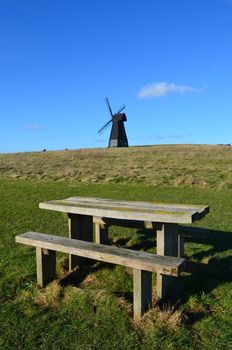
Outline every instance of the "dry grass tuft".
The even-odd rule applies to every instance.
[[[120,309],[123,309],[126,313],[132,320],[133,316],[133,304],[132,304],[129,302],[123,297],[119,297],[117,300],[118,306],[119,304]]]
[[[82,289],[74,286],[69,285],[71,286],[66,286],[63,291],[63,294],[62,303],[67,304],[71,304],[73,300],[74,299],[79,295],[83,294],[86,292]]]
[[[81,284],[81,288],[83,285],[83,287],[92,286],[100,285],[101,284],[99,280],[98,282],[98,279],[92,274],[90,274],[86,276],[84,280]]]
[[[40,289],[37,292],[34,298],[34,303],[41,306],[45,308],[54,308],[58,306],[60,299],[62,295],[62,288],[58,283],[58,281],[54,281],[49,284],[48,284],[46,288]]]
[[[187,176],[178,177],[172,181],[172,185],[175,187],[184,186],[196,186],[201,188],[205,188],[208,187],[208,183],[202,179],[200,178],[196,178],[191,175],[187,175]]]
[[[161,310],[158,306],[153,308],[152,308],[139,320],[135,321],[135,327],[139,334],[143,337],[152,332],[158,327],[165,327],[167,330],[176,332],[185,319],[185,318],[181,310],[175,310],[175,307],[167,307]]]
[[[103,302],[110,297],[110,292],[108,290],[104,289],[96,289],[94,290],[89,290],[89,292],[93,299],[97,302],[103,301]]]
[[[65,256],[58,260],[57,267],[58,272],[57,270],[57,272],[59,277],[62,278],[65,276],[67,276],[69,272],[69,260],[67,256]]]

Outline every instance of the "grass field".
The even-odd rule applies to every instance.
[[[16,154],[0,154],[0,349],[108,349],[180,349],[209,350],[232,349],[232,222],[231,218],[232,198],[232,148],[220,146],[158,146],[111,150],[107,149]],[[67,255],[58,254],[57,279],[43,289],[36,286],[35,263],[35,252],[33,248],[15,244],[14,239],[16,234],[30,230],[67,236],[67,220],[64,214],[38,209],[38,203],[45,200],[65,198],[72,195],[93,196],[121,199],[200,204],[209,204],[212,212],[194,226],[209,228],[210,237],[202,239],[187,238],[185,246],[185,258],[191,261],[188,272],[182,273],[179,282],[179,292],[182,296],[175,306],[160,310],[157,304],[138,322],[134,322],[132,316],[132,279],[131,270],[118,266],[97,263],[87,270],[80,269],[78,274],[68,283],[59,284],[59,279],[67,277]],[[154,252],[155,238],[151,231],[134,230],[125,228],[113,227],[109,231],[112,244]],[[152,299],[156,302],[155,291]]]
[[[0,176],[8,179],[45,180],[65,181],[77,183],[114,183],[135,184],[142,183],[154,186],[163,185],[169,185],[174,187],[183,186],[194,186],[205,188],[232,189],[232,147],[228,146],[170,145],[165,146],[135,147],[121,149],[117,148],[113,149],[83,149],[74,151],[68,150],[64,151],[9,154],[0,154]]]

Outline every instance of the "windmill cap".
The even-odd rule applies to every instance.
[[[116,113],[113,117],[113,121],[124,121],[122,122],[127,121],[127,118],[125,113],[118,113],[117,115]]]

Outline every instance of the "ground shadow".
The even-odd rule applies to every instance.
[[[131,238],[122,238],[124,239],[118,238],[116,241],[114,240],[113,244],[119,247],[121,246],[122,247],[134,250],[145,250],[145,251],[155,247],[156,243],[155,242],[156,238],[155,231],[152,229],[141,229],[143,230],[138,230],[136,231],[137,235],[137,237],[134,241],[132,238],[132,243],[131,242]]]
[[[115,266],[112,264],[103,262],[99,262],[95,260],[90,260],[92,261],[87,264],[89,265],[84,265],[78,266],[64,277],[60,279],[59,284],[62,286],[66,286],[71,285],[77,287],[82,283],[89,274],[93,273],[105,268],[111,269]]]
[[[232,281],[232,256],[228,256],[228,250],[232,249],[232,233],[228,232],[213,230],[207,230],[207,237],[197,236],[197,227],[192,237],[185,238],[185,241],[207,245],[211,248],[207,250],[199,251],[188,257],[186,255],[186,262],[183,274],[176,280],[175,287],[169,300],[169,305],[176,305],[176,308],[188,301],[190,296],[202,293],[209,293],[220,285]],[[137,238],[134,244],[130,244],[130,238],[119,238],[115,241],[110,240],[109,244],[136,250],[148,250],[156,246],[155,239],[155,232],[151,229],[141,229],[137,231]],[[93,261],[91,265],[79,267],[77,271],[74,271],[60,281],[61,286],[73,285],[78,287],[89,274],[104,268],[112,269],[115,265],[106,263]],[[209,310],[201,312],[186,312],[187,319],[186,323],[192,324],[204,317]],[[133,293],[126,293],[122,291],[113,292],[118,297],[123,298],[131,304],[133,301]],[[156,305],[162,310],[168,305],[165,303],[161,303],[157,301]]]
[[[219,231],[215,230],[207,230],[208,232],[208,236],[204,238],[200,238],[194,237],[194,235],[191,237],[185,238],[186,242],[190,242],[199,243],[211,246],[209,250],[196,253],[191,256],[195,259],[201,259],[206,258],[206,257],[215,255],[217,253],[227,253],[225,252],[231,249],[232,249],[232,232]]]
[[[189,257],[185,256],[186,262],[183,274],[177,279],[173,289],[170,293],[168,303],[157,301],[156,304],[161,310],[166,308],[168,306],[173,306],[177,308],[188,300],[190,296],[202,293],[209,293],[211,292],[220,285],[228,282],[232,282],[232,255],[228,256],[228,251],[232,249],[232,233],[223,231],[213,230],[208,230],[195,227],[188,231],[192,231],[192,237],[185,237],[185,242],[189,242],[201,244],[205,246],[209,246],[208,250],[203,250],[193,254]],[[142,249],[146,250],[150,248],[154,245],[154,238],[155,234],[153,230],[147,230],[143,229],[137,231],[139,237],[140,243],[129,248],[138,250]],[[186,323],[192,324],[211,312],[209,309],[204,312],[190,312],[186,313],[187,319]]]

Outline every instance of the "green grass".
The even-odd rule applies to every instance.
[[[167,185],[176,187],[183,186],[191,186],[205,188],[232,189],[232,147],[228,146],[190,145],[168,145],[164,146],[134,147],[119,149],[91,149],[71,150],[55,152],[43,152],[8,154],[0,154],[0,176],[8,179],[49,180],[74,182],[75,183],[100,183],[104,184],[111,183],[139,184],[141,183],[154,186],[163,185]]]
[[[0,179],[0,206],[0,349],[143,349],[200,349],[207,350],[231,349],[232,333],[231,327],[232,321],[232,285],[231,281],[232,265],[232,227],[231,216],[232,198],[230,190],[192,187],[149,186],[144,184],[93,184],[16,180]],[[189,239],[186,243],[186,258],[193,260],[193,273],[183,273],[180,279],[180,290],[182,297],[175,309],[160,310],[157,305],[138,322],[134,322],[132,316],[132,280],[131,271],[118,266],[103,264],[97,264],[72,285],[62,286],[58,284],[58,280],[67,275],[67,255],[58,254],[57,279],[44,289],[36,287],[35,260],[35,252],[33,248],[15,244],[14,239],[16,234],[30,230],[67,236],[67,221],[64,214],[38,209],[38,203],[45,200],[62,199],[73,195],[92,196],[121,199],[200,204],[209,204],[212,212],[194,225],[211,229],[210,237],[206,239]],[[110,231],[110,236],[113,242],[129,247],[143,247],[150,252],[154,250],[155,240],[150,231],[135,230],[113,227]]]

